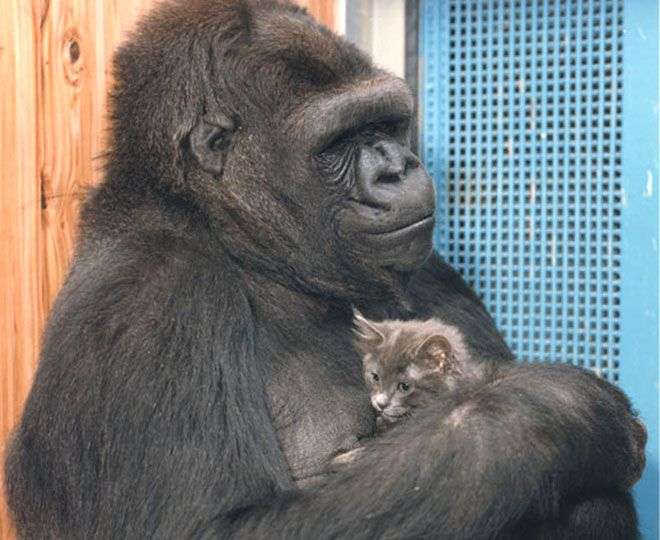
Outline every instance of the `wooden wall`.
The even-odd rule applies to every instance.
[[[297,4],[305,7],[310,14],[327,26],[331,28],[336,28],[335,24],[334,15],[335,2],[332,0],[295,0]]]
[[[106,97],[109,84],[109,63],[113,50],[137,20],[156,0],[0,0],[0,157],[0,464],[7,436],[20,414],[37,362],[40,337],[49,308],[66,272],[74,244],[79,203],[86,187],[100,180],[99,157],[103,152],[106,123]],[[333,0],[302,0],[310,13],[332,27]],[[1,496],[0,495],[0,539],[13,538]]]

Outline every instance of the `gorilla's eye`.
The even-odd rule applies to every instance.
[[[384,135],[388,136],[393,137],[398,133],[399,127],[398,123],[394,121],[384,121],[368,125],[365,127],[364,134],[373,136]]]
[[[402,393],[405,393],[409,391],[410,389],[410,385],[407,383],[403,382],[399,382],[397,386],[397,390]]]
[[[332,167],[336,162],[338,160],[347,153],[350,145],[350,139],[346,138],[339,138],[333,141],[320,152],[317,154],[316,159],[321,167]]]
[[[373,381],[379,381],[379,377],[377,373],[372,372],[371,374]]]
[[[368,124],[360,129],[360,135],[368,139],[378,139],[385,137],[397,139],[402,138],[408,131],[410,123],[410,119],[405,117],[398,117],[394,118],[390,118]]]

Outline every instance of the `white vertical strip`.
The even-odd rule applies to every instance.
[[[371,49],[374,61],[379,66],[400,77],[404,77],[405,73],[405,0],[378,0],[373,2],[372,35],[372,45]]]
[[[344,36],[346,32],[346,0],[334,0],[334,30],[338,35]]]

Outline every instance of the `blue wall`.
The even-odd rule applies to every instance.
[[[658,5],[653,0],[604,0],[428,0],[422,2],[420,36],[422,156],[436,183],[438,195],[438,225],[434,240],[439,251],[476,288],[495,317],[507,341],[521,359],[560,361],[582,366],[621,386],[629,395],[649,429],[648,462],[645,475],[635,489],[644,538],[658,538],[658,425],[659,287],[659,132]]]
[[[660,256],[658,250],[660,227],[658,216],[660,181],[660,116],[659,33],[660,17],[657,1],[629,0],[625,3],[623,134],[623,173],[626,203],[622,209],[622,254],[621,351],[621,386],[630,396],[648,428],[647,467],[644,476],[634,490],[645,539],[658,539],[659,470],[658,466],[659,354],[658,315],[660,300],[658,282]]]

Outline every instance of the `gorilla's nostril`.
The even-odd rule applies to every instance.
[[[421,166],[421,163],[418,157],[412,154],[406,159],[406,164],[405,168],[407,172],[409,169],[413,169]]]
[[[391,184],[400,182],[402,179],[401,174],[397,173],[393,174],[387,174],[380,176],[377,180],[378,183],[384,183]]]

